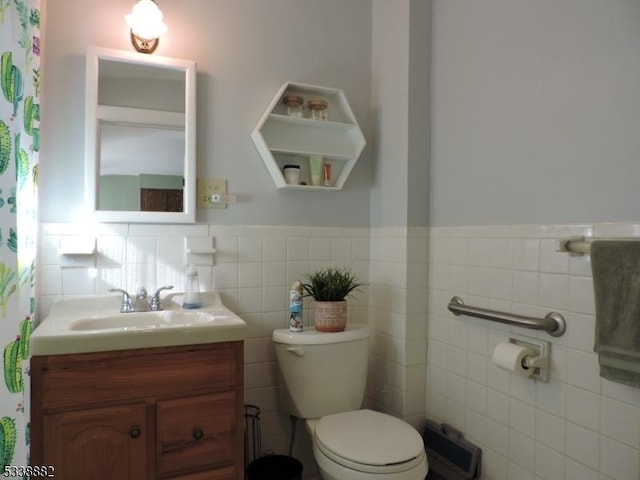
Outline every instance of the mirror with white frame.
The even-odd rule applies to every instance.
[[[87,207],[97,221],[108,222],[156,223],[195,223],[195,198],[196,62],[95,47],[90,47],[87,52],[86,81],[86,112],[85,195]]]

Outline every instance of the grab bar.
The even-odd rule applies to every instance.
[[[544,330],[550,335],[556,337],[562,336],[566,330],[566,323],[564,317],[560,314],[556,312],[550,312],[543,318],[530,317],[465,305],[463,300],[458,296],[453,296],[448,305],[448,309],[457,316],[462,314],[489,320],[535,330]]]

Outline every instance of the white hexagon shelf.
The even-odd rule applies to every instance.
[[[280,189],[323,190],[340,190],[343,186],[366,144],[365,139],[343,91],[339,89],[290,82],[286,82],[277,92],[251,134],[252,139],[276,186]],[[282,100],[284,95],[297,95],[303,98],[306,106],[307,100],[320,98],[327,101],[328,120],[317,120],[309,118],[307,111],[302,118],[287,115],[287,109]],[[331,177],[329,186],[312,186],[310,181],[309,158],[312,154],[323,157],[323,162],[331,164]],[[283,173],[283,167],[287,164],[296,164],[300,166],[300,181],[307,184],[294,185],[286,183]]]

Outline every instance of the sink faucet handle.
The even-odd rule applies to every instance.
[[[122,300],[121,309],[120,308],[121,313],[128,313],[134,311],[134,307],[132,302],[131,297],[127,291],[123,289],[111,288],[107,290],[110,292],[118,292],[123,294]]]
[[[170,290],[174,288],[174,286],[172,285],[167,285],[169,286],[164,286],[157,289],[153,296],[155,297],[159,297],[161,291],[166,290]]]
[[[174,288],[173,285],[159,287],[156,292],[152,296],[149,303],[150,310],[155,311],[159,311],[163,309],[161,303],[160,292],[164,290],[170,290]]]

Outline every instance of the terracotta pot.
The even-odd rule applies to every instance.
[[[314,322],[316,330],[324,332],[340,332],[345,330],[347,321],[347,302],[345,301],[326,302],[318,301],[314,301]]]

